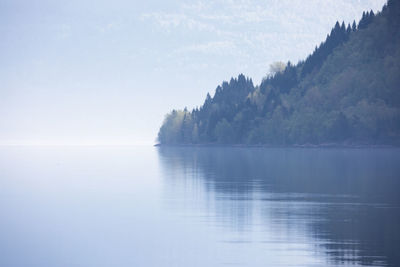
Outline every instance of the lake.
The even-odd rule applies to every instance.
[[[223,266],[400,266],[400,149],[340,149],[205,147],[0,147],[0,266],[157,266],[199,267]]]

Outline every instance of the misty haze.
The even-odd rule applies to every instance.
[[[126,267],[249,266],[400,266],[400,0],[319,0],[149,1],[51,1],[1,0],[0,5],[0,70],[0,215],[0,267],[101,266]]]

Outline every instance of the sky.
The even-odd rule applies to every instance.
[[[306,57],[326,36],[337,21],[348,23],[360,19],[363,11],[370,10],[379,11],[386,0],[252,0],[182,1],[74,0],[64,1],[42,0],[0,0],[0,145],[150,145],[156,143],[156,135],[165,115],[173,109],[193,108],[203,103],[207,92],[213,95],[215,88],[224,81],[241,73],[251,78],[256,85],[268,74],[270,64],[276,61],[296,63]]]

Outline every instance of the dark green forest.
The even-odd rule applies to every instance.
[[[337,22],[324,41],[303,61],[294,64],[290,62],[273,64],[269,75],[263,79],[260,85],[255,86],[251,79],[242,74],[218,86],[213,97],[208,94],[203,105],[192,110],[174,110],[166,116],[158,134],[158,141],[162,144],[216,144],[311,145],[333,144],[356,145],[400,145],[400,0],[389,0],[380,13],[364,12],[360,21],[347,25]]]

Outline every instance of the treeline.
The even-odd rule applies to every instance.
[[[400,5],[398,0],[390,0],[376,16],[373,12],[364,12],[358,24],[347,25],[337,22],[327,37],[306,60],[294,65],[289,62],[278,68],[274,68],[274,73],[266,77],[259,86],[254,86],[253,81],[242,74],[217,87],[213,98],[208,94],[203,105],[190,111],[186,109],[173,111],[167,115],[158,134],[158,139],[161,144],[194,144],[203,143],[240,144],[263,144],[280,145],[336,143],[359,144],[400,144]]]

